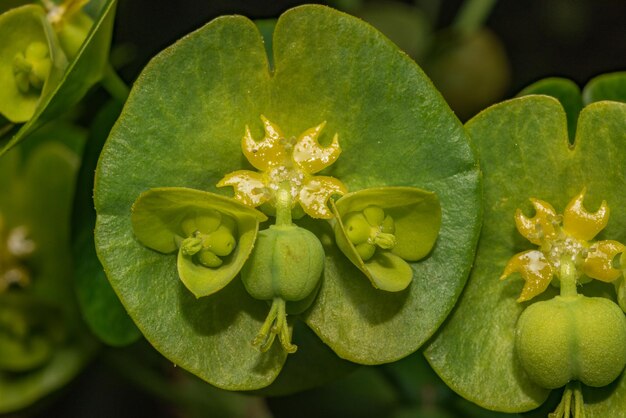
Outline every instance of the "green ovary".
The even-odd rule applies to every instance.
[[[32,42],[23,53],[17,53],[13,60],[13,72],[16,84],[21,93],[26,94],[32,90],[37,92],[41,91],[50,72],[51,64],[48,48],[43,42]]]
[[[360,212],[352,212],[347,214],[344,223],[347,236],[350,241],[363,261],[367,261],[373,257],[377,247],[386,250],[390,250],[394,248],[397,242],[395,235],[395,224],[392,217],[384,213],[383,209],[377,206],[369,206]]]
[[[538,302],[528,307],[519,318],[516,333],[516,348],[518,359],[530,378],[538,385],[548,389],[560,388],[574,379],[594,388],[608,385],[620,375],[626,364],[626,318],[620,308],[609,299],[576,295],[574,296],[558,296],[550,300]]]
[[[267,229],[259,232],[253,252],[241,271],[241,277],[248,293],[254,298],[273,302],[272,306],[263,326],[253,343],[263,351],[268,351],[277,335],[285,351],[294,353],[297,347],[291,343],[291,339],[286,318],[290,305],[297,306],[297,313],[308,308],[318,287],[324,265],[324,251],[318,238],[310,231],[292,224],[290,225],[272,225]],[[310,302],[303,305],[303,301]]]

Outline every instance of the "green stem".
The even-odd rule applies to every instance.
[[[576,381],[577,382],[570,383],[573,385],[574,407],[574,418],[584,418],[585,416],[584,410],[583,406],[584,406],[582,391],[581,387],[580,382]]]
[[[107,90],[112,97],[121,103],[123,103],[127,100],[130,90],[129,88],[116,72],[110,63],[107,63],[101,82],[102,86]]]
[[[292,221],[291,212],[292,209],[291,194],[287,187],[282,187],[277,191],[275,200],[276,220],[275,224],[278,226],[288,226],[292,225]]]
[[[494,6],[497,0],[466,0],[461,7],[460,11],[458,12],[452,25],[453,28],[460,32],[467,34],[471,33],[482,27]]]
[[[274,339],[275,335],[269,336],[272,329],[274,323],[278,314],[278,310],[279,304],[275,299],[272,303],[271,308],[259,332],[255,338],[252,343],[254,347],[255,346],[261,347],[261,351],[267,351]],[[270,337],[272,341],[269,341],[269,345],[267,344]],[[267,348],[264,350],[262,348],[267,345]]]
[[[564,256],[561,260],[559,272],[560,288],[560,295],[563,297],[572,297],[577,295],[577,280],[578,276],[575,264],[573,262],[568,256]]]
[[[258,347],[261,352],[269,351],[277,335],[286,352],[293,353],[297,350],[297,346],[292,344],[287,322],[286,303],[282,298],[278,297],[273,299],[270,311],[262,327],[252,343],[253,346]]]

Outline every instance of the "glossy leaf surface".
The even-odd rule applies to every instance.
[[[431,364],[447,384],[464,397],[486,408],[511,412],[528,411],[543,403],[550,392],[532,383],[522,369],[515,355],[513,343],[517,319],[527,303],[516,303],[524,280],[511,278],[503,282],[498,280],[509,258],[519,252],[534,248],[516,229],[514,219],[516,208],[521,208],[527,217],[534,213],[528,198],[533,197],[551,202],[558,214],[563,211],[570,199],[586,186],[585,207],[594,212],[605,199],[612,210],[608,225],[595,239],[626,240],[626,200],[623,193],[625,182],[623,171],[626,161],[626,105],[608,102],[597,103],[584,108],[580,115],[574,147],[569,145],[565,113],[557,101],[549,97],[529,96],[502,103],[489,108],[467,123],[466,128],[476,146],[484,175],[484,221],[474,266],[467,286],[453,314],[424,352]],[[612,416],[617,405],[625,403],[626,383],[622,373],[618,381],[604,388],[583,390],[587,417]],[[538,300],[554,296],[556,291],[550,288]],[[591,293],[594,287],[591,283],[582,287],[582,293]]]
[[[318,298],[302,318],[340,357],[362,363],[380,363],[396,360],[416,350],[433,333],[451,309],[468,273],[479,223],[479,175],[463,129],[420,69],[385,38],[360,20],[321,6],[304,6],[285,13],[276,24],[273,41],[275,71],[270,73],[262,39],[253,23],[242,17],[220,17],[159,54],[144,70],[106,144],[97,171],[95,199],[98,216],[96,238],[99,257],[116,292],[149,341],[173,361],[215,385],[231,389],[253,389],[267,386],[276,378],[286,357],[278,346],[263,355],[249,345],[267,313],[268,305],[250,298],[237,278],[218,293],[198,300],[179,282],[172,258],[141,246],[132,234],[130,207],[142,192],[154,187],[184,187],[221,193],[214,185],[226,174],[248,166],[240,148],[247,124],[256,139],[262,136],[261,114],[276,123],[288,137],[327,121],[320,143],[328,145],[336,131],[343,154],[326,172],[344,182],[350,191],[383,186],[411,186],[434,191],[442,202],[442,225],[437,245],[427,258],[411,265],[414,280],[408,292],[392,295],[376,290],[335,246],[332,229],[319,226],[318,235],[326,253],[325,268]]]

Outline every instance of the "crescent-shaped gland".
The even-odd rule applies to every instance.
[[[584,188],[577,196],[572,199],[566,208],[563,215],[563,229],[572,236],[580,240],[588,241],[594,238],[607,225],[610,213],[609,208],[606,201],[602,201],[600,208],[595,212],[590,212],[585,209],[583,203],[586,190]]]

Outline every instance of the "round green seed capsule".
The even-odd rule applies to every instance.
[[[518,320],[515,345],[518,359],[530,378],[540,386],[549,389],[560,388],[572,380],[577,380],[588,386],[599,387],[608,385],[620,375],[626,364],[626,318],[620,308],[609,299],[578,295],[566,297],[557,296],[551,300],[538,302],[526,308]]]
[[[281,298],[286,301],[299,301],[304,299],[316,289],[322,274],[325,256],[322,245],[317,237],[311,232],[295,225],[283,226],[272,225],[267,229],[259,232],[253,252],[241,271],[242,280],[249,294],[256,299],[265,300],[272,300],[276,298]]]
[[[395,225],[392,217],[385,214],[384,210],[377,206],[368,206],[360,212],[351,212],[347,214],[343,224],[348,240],[354,245],[355,249],[361,260],[366,261],[370,260],[374,255],[377,247],[386,250],[391,250],[398,244],[395,235]]]
[[[352,212],[346,216],[344,223],[345,229],[349,240],[355,245],[357,245],[365,242],[369,239],[371,232],[372,227],[371,227],[363,213],[356,212]]]
[[[208,235],[205,239],[205,244],[206,248],[210,250],[218,256],[223,257],[229,255],[234,249],[236,245],[236,241],[230,230],[224,225],[220,225],[215,231]]]
[[[223,215],[217,211],[208,212],[195,217],[195,224],[198,230],[203,233],[207,234],[212,232],[216,230],[226,219],[231,220],[231,218],[227,216]]]
[[[356,251],[363,261],[367,261],[372,258],[375,252],[376,248],[376,246],[371,244],[367,242],[365,242],[355,246]]]
[[[377,206],[368,206],[362,212],[368,223],[372,226],[377,226],[382,224],[385,218],[385,214],[383,209]]]
[[[206,267],[212,268],[216,268],[222,265],[223,263],[222,259],[220,258],[214,253],[210,250],[206,249],[203,249],[197,253],[197,261]]]

